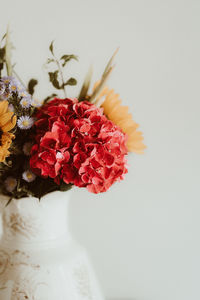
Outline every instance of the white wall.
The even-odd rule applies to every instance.
[[[129,155],[130,169],[125,181],[113,186],[108,193],[96,196],[81,190],[75,190],[71,204],[71,227],[78,240],[86,246],[91,257],[105,293],[107,297],[129,297],[135,300],[200,300],[200,240],[199,236],[200,224],[200,194],[199,190],[200,168],[199,116],[200,110],[200,1],[191,0],[185,1],[150,1],[105,1],[48,1],[30,0],[5,1],[0,2],[0,28],[3,35],[9,21],[13,32],[12,37],[16,48],[14,59],[17,63],[17,70],[26,82],[32,75],[37,77],[42,81],[37,91],[38,97],[47,96],[50,90],[46,73],[42,68],[48,54],[48,45],[52,39],[56,39],[57,51],[79,54],[80,62],[70,64],[69,73],[76,74],[80,84],[89,65],[93,62],[96,73],[93,80],[98,79],[108,59],[116,48],[120,45],[120,51],[116,60],[117,65],[109,84],[120,94],[125,104],[129,105],[136,121],[141,124],[148,148],[144,156]],[[69,88],[69,95],[75,96],[79,88]]]

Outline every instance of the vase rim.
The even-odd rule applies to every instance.
[[[39,204],[43,202],[43,203],[47,202],[52,199],[56,199],[55,198],[56,194],[57,196],[56,198],[59,199],[65,195],[66,198],[69,198],[71,194],[71,190],[67,190],[69,191],[54,191],[47,194],[41,197],[40,199],[36,197],[30,195],[30,196],[19,198],[20,199],[12,198],[10,205],[11,204],[19,204],[23,202],[26,202],[27,200],[31,200]],[[0,202],[5,202],[10,198],[5,195],[1,194],[0,196],[2,197],[2,201],[0,199]]]

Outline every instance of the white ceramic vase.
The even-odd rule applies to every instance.
[[[6,201],[2,196],[1,207],[2,233],[0,243],[0,300],[101,300],[103,299],[93,271],[85,250],[72,238],[68,228],[68,224],[67,209],[71,192],[53,192],[43,197],[40,202],[37,198],[30,197],[12,201],[6,208],[5,205]]]

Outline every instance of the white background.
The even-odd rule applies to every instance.
[[[0,27],[2,36],[10,21],[13,42],[16,48],[13,59],[17,62],[16,69],[25,82],[33,76],[40,80],[40,85],[37,90],[37,97],[41,98],[48,95],[51,90],[46,71],[42,67],[48,55],[48,46],[54,38],[58,54],[73,53],[79,55],[79,63],[75,62],[70,63],[67,76],[74,74],[79,81],[79,86],[68,89],[69,96],[75,96],[89,66],[92,62],[95,71],[93,82],[99,78],[107,61],[115,49],[120,45],[120,50],[116,60],[116,68],[108,84],[122,96],[124,104],[129,105],[135,120],[140,123],[148,147],[144,156],[129,155],[130,168],[126,180],[113,186],[108,193],[97,196],[82,190],[76,190],[73,195],[70,210],[71,227],[78,240],[85,245],[88,250],[105,295],[111,298],[118,297],[131,298],[135,300],[200,300],[200,194],[199,190],[200,168],[200,122],[199,118],[200,110],[200,1],[191,0],[185,1],[133,1],[61,1],[31,1],[27,0],[7,1],[0,0]]]

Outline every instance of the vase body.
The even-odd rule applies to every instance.
[[[0,243],[0,300],[85,300],[103,300],[102,296],[92,268],[85,251],[72,237],[68,229],[68,224],[67,209],[71,192],[54,192],[43,197],[40,201],[36,198],[31,197],[14,200],[5,208],[5,200],[1,200],[1,213],[2,231]]]

